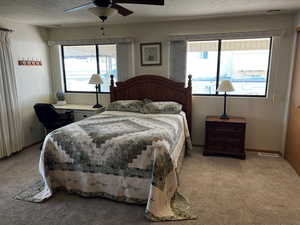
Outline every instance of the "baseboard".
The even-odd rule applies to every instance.
[[[8,158],[18,154],[22,152],[22,151],[31,147],[40,143],[42,143],[42,139],[41,141],[38,141],[34,143],[27,146],[22,147],[22,149],[13,153],[8,156],[6,156],[2,158],[0,158],[0,160],[4,160]]]
[[[193,147],[204,147],[204,145],[196,144],[192,144]]]
[[[278,155],[283,156],[281,152],[279,151],[270,150],[256,149],[245,149],[246,151],[253,152],[258,152],[269,153],[280,154]],[[202,147],[203,149],[204,145],[198,144],[197,144],[193,144],[193,147]]]
[[[33,147],[35,145],[42,143],[43,140],[39,140],[41,141],[34,142],[34,143],[23,147],[22,150],[23,150]]]
[[[269,150],[255,149],[246,149],[246,151],[253,152],[258,152],[267,153],[280,154],[278,155],[282,156],[282,153],[279,151]]]

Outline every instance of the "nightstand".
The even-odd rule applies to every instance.
[[[205,136],[205,148],[203,154],[204,156],[211,155],[217,155],[217,154],[230,156],[237,157],[241,159],[246,159],[245,148],[245,142],[246,120],[241,117],[231,117],[230,119],[226,120],[221,119],[217,116],[209,116],[206,118],[205,131],[206,131]]]

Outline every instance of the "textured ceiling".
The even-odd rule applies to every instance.
[[[193,18],[213,17],[222,16],[244,15],[265,13],[266,10],[279,9],[283,12],[287,11],[300,9],[300,0],[165,0],[165,6],[151,6],[127,4],[122,4],[136,13],[127,17],[123,17],[117,14],[110,17],[106,23],[120,24],[118,23],[130,23],[156,21],[171,20],[177,20]],[[19,22],[43,26],[64,25],[92,24],[98,22],[97,18],[86,10],[75,12],[68,14],[64,14],[62,10],[86,3],[90,0],[0,0],[0,16],[4,18]]]

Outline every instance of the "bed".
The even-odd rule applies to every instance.
[[[190,213],[188,202],[178,191],[179,182],[178,176],[185,151],[191,148],[189,129],[191,129],[191,77],[189,77],[188,88],[182,83],[175,82],[161,76],[149,75],[141,75],[123,82],[115,82],[111,76],[111,102],[122,100],[142,100],[146,98],[156,101],[174,101],[180,103],[183,107],[183,111],[178,114],[146,114],[134,112],[107,111],[56,130],[48,134],[43,144],[40,160],[40,172],[42,176],[43,188],[31,196],[26,199],[33,202],[41,202],[52,196],[56,190],[61,190],[87,197],[103,197],[127,203],[146,204],[145,216],[152,221],[179,220],[195,218]]]

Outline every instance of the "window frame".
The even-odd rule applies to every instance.
[[[107,43],[103,44],[83,44],[65,45],[61,45],[62,68],[63,76],[64,87],[65,93],[72,93],[89,94],[93,93],[94,95],[95,91],[69,91],[67,90],[66,77],[65,65],[64,48],[66,46],[95,46],[96,54],[97,71],[98,75],[100,73],[99,58],[99,45],[116,45],[116,43]],[[97,93],[104,94],[110,94],[110,90],[109,92],[105,92],[101,91]]]
[[[219,86],[220,76],[220,68],[221,58],[222,44],[222,40],[231,40],[250,39],[260,39],[258,38],[248,38],[244,37],[246,38],[237,38],[229,39],[231,38],[225,39],[213,39],[209,40],[210,41],[218,41],[218,52],[217,65],[216,84],[216,90],[215,94],[192,94],[192,96],[224,96],[224,94],[219,94],[217,90],[218,86]],[[267,98],[267,96],[269,88],[269,82],[270,70],[271,62],[272,50],[273,42],[273,38],[272,36],[270,37],[259,37],[262,38],[266,38],[270,39],[269,50],[269,55],[267,73],[266,82],[266,86],[264,95],[235,95],[227,93],[227,96],[234,97],[241,97],[260,98]],[[198,41],[208,41],[208,40],[193,40],[189,42]],[[188,50],[187,53],[188,55]]]

